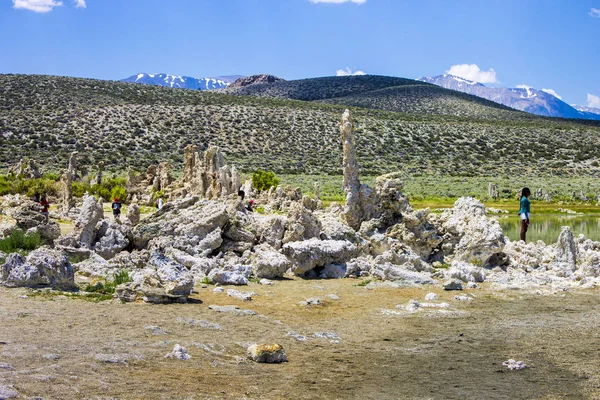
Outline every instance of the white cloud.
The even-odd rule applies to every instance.
[[[321,3],[340,4],[349,2],[357,4],[362,4],[366,3],[367,0],[309,0],[312,4]]]
[[[549,89],[543,88],[542,91],[552,95],[561,100],[562,100],[562,98],[557,92],[552,89]]]
[[[592,8],[589,14],[589,15],[595,18],[600,18],[600,9]]]
[[[596,96],[588,93],[587,95],[588,107],[596,108],[600,108],[600,96]]]
[[[85,8],[87,7],[86,2],[86,0],[74,0],[75,2],[75,7],[78,8]]]
[[[55,7],[62,6],[62,1],[48,0],[13,0],[13,7],[16,9],[24,9],[29,10],[40,13],[45,13],[51,11]]]
[[[495,70],[491,67],[489,71],[483,71],[475,64],[460,64],[449,67],[451,68],[445,73],[452,75],[465,79],[475,81],[481,83],[498,83]]]
[[[366,75],[366,73],[365,72],[360,70],[354,71],[347,67],[346,69],[340,69],[336,71],[336,76],[343,76],[362,75]]]

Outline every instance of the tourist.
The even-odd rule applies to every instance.
[[[243,201],[245,197],[245,191],[240,189],[238,192],[238,196],[240,197],[240,201]]]
[[[255,204],[254,200],[250,199],[246,207],[247,210],[251,212],[253,212],[254,204]]]
[[[526,187],[521,190],[520,207],[519,214],[521,218],[521,224],[520,239],[526,243],[526,235],[528,228],[530,224],[530,200],[527,198],[532,194],[529,188]]]
[[[40,198],[39,202],[42,207],[42,214],[45,218],[45,222],[48,223],[49,217],[49,203],[47,199],[46,195],[42,195],[41,200]]]
[[[114,220],[116,221],[120,221],[121,208],[122,206],[118,199],[119,198],[114,198],[114,200],[111,207],[113,211]]]

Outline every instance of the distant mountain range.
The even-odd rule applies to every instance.
[[[121,80],[123,82],[127,82],[144,84],[156,86],[164,86],[174,88],[180,88],[196,90],[208,90],[219,89],[227,87],[229,84],[242,77],[237,75],[227,76],[222,76],[210,78],[198,78],[183,76],[177,76],[163,73],[159,74],[154,74],[140,73]]]
[[[580,107],[572,106],[561,100],[553,95],[543,91],[528,87],[516,88],[488,87],[480,83],[468,80],[452,75],[445,74],[440,76],[419,78],[419,80],[446,88],[470,94],[496,102],[518,110],[525,111],[534,114],[543,116],[567,118],[600,120],[600,110],[586,107]]]

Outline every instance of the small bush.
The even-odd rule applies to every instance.
[[[15,230],[12,234],[5,238],[0,240],[0,251],[7,253],[11,253],[18,252],[25,254],[41,246],[42,242],[41,235],[37,232],[33,234],[27,234],[21,230]]]
[[[280,181],[273,172],[269,171],[258,170],[252,174],[252,187],[260,192],[270,189],[271,187],[275,187],[279,185]]]
[[[124,283],[133,281],[132,280],[127,270],[121,270],[113,275],[113,280],[104,279],[104,283],[100,282],[94,285],[88,284],[84,289],[84,291],[88,292],[104,294],[114,294],[117,286]]]

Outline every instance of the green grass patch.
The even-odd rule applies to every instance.
[[[133,281],[132,280],[127,270],[121,270],[114,274],[112,280],[104,279],[103,282],[99,281],[94,284],[87,284],[83,290],[89,293],[93,293],[101,295],[110,295],[111,299],[115,291],[117,286],[124,283]]]
[[[362,287],[364,287],[368,285],[368,284],[372,282],[372,279],[366,279],[361,282],[353,286]]]
[[[27,234],[21,230],[15,230],[7,237],[0,240],[0,251],[7,253],[13,253],[17,252],[26,255],[31,251],[41,246],[42,242],[41,235],[37,232],[33,234]]]

